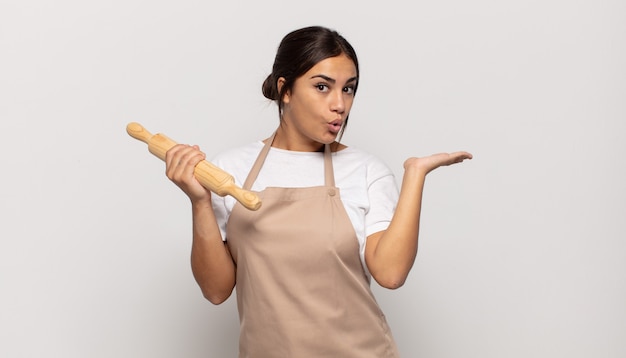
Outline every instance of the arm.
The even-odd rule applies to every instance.
[[[472,155],[466,152],[458,152],[449,154],[444,153],[422,158],[408,158],[403,165],[405,170],[403,178],[397,207],[389,227],[385,230],[372,234],[367,237],[365,252],[365,259],[369,270],[373,277],[381,286],[392,289],[398,288],[403,285],[414,262],[417,253],[422,196],[426,175],[433,170],[441,166],[445,166],[461,162],[466,159],[471,159]]]
[[[214,304],[219,304],[225,301],[230,295],[235,285],[235,266],[227,246],[223,242],[211,203],[211,193],[200,184],[194,176],[194,167],[205,158],[204,153],[200,152],[197,146],[177,145],[166,152],[166,176],[185,192],[190,199],[192,208],[193,238],[191,256],[191,264],[193,275],[201,289],[204,297]]]

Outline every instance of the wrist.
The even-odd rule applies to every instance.
[[[405,174],[409,175],[418,176],[426,176],[427,173],[428,175],[428,170],[421,165],[420,164],[418,160],[418,158],[410,158],[405,161],[403,166],[405,171]]]
[[[212,205],[211,196],[209,193],[207,196],[199,198],[194,198],[190,199],[192,206],[192,207],[196,208],[211,207]]]

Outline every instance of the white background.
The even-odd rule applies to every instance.
[[[260,86],[269,72],[280,39],[292,29],[317,24],[337,29],[356,47],[362,66],[360,87],[344,142],[380,156],[401,179],[403,159],[442,151],[469,150],[476,159],[431,173],[426,186],[419,257],[405,286],[393,292],[372,285],[405,357],[626,357],[626,4],[622,1],[583,0],[479,1],[444,0],[435,2],[287,1],[230,2],[141,0],[81,1],[1,0],[0,11],[0,222],[0,357],[236,357],[238,324],[234,295],[220,307],[203,300],[189,270],[190,212],[187,198],[164,176],[164,164],[148,153],[146,145],[127,136],[125,124],[135,120],[176,140],[200,145],[208,155],[268,136],[277,124],[276,108],[261,96]]]

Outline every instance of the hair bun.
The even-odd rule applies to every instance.
[[[276,82],[273,78],[273,74],[270,74],[265,80],[262,85],[262,92],[265,97],[271,100],[278,100],[278,91]]]

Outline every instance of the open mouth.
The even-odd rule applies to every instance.
[[[329,123],[328,126],[330,131],[336,134],[340,131],[341,128],[343,123],[341,120],[336,120],[334,121]]]

